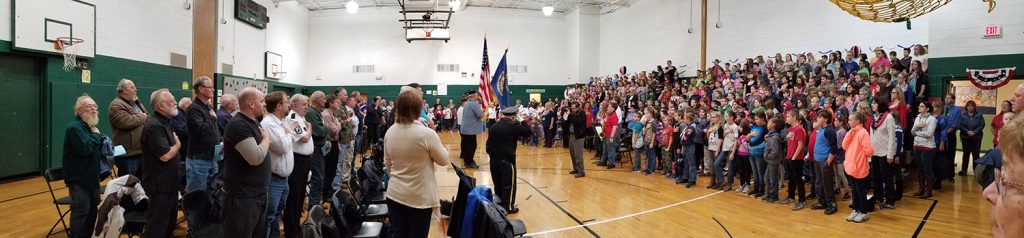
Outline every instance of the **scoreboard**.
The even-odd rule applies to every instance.
[[[269,18],[267,15],[267,8],[259,4],[252,0],[235,0],[235,18],[252,26],[261,29],[266,29],[266,26],[269,22]]]

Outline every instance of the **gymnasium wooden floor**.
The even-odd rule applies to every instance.
[[[518,152],[518,190],[517,203],[521,211],[509,217],[524,220],[531,237],[914,237],[991,237],[990,207],[981,195],[982,188],[970,177],[957,177],[955,185],[948,184],[931,199],[920,199],[909,197],[917,186],[909,184],[906,195],[896,209],[872,212],[869,221],[859,224],[845,221],[850,201],[840,201],[840,211],[828,217],[819,210],[805,209],[794,213],[787,205],[767,204],[757,199],[732,192],[722,192],[705,189],[709,177],[700,177],[697,187],[687,189],[661,176],[633,173],[624,168],[607,169],[591,164],[593,152],[587,152],[586,178],[573,178],[570,174],[569,151],[560,147],[552,148],[528,147],[520,145]],[[57,217],[44,181],[41,176],[0,184],[0,237],[43,237]],[[481,135],[476,156],[480,169],[466,171],[482,185],[491,186],[488,159],[483,147],[487,135]],[[456,190],[456,176],[449,166],[436,169],[442,198],[452,197]],[[442,141],[449,150],[452,162],[461,166],[458,133],[441,132]],[[443,237],[442,223],[435,220],[431,227],[431,237]],[[58,196],[68,195],[63,184],[56,184]],[[184,223],[174,234],[184,238]]]

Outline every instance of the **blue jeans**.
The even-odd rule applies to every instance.
[[[312,208],[313,205],[320,205],[323,194],[324,178],[324,171],[325,167],[324,156],[321,149],[322,146],[316,146],[310,160],[310,167],[311,175],[309,188],[307,209]]]
[[[142,156],[141,154],[133,156],[123,156],[115,157],[114,163],[118,170],[118,176],[121,176],[130,174],[139,177],[139,173],[141,165]]]
[[[762,155],[759,156],[751,155],[750,158],[752,169],[753,176],[754,180],[754,189],[751,189],[759,193],[764,193],[765,179],[764,177],[766,168],[766,163]]]
[[[716,157],[713,163],[713,172],[716,183],[723,183],[724,179],[722,170],[723,171],[724,167],[731,163],[728,161],[728,157],[731,151],[721,151]],[[728,177],[730,180],[725,184],[731,184],[734,172],[734,169],[730,168],[728,171]]]
[[[697,148],[693,145],[689,146],[684,146],[684,158],[686,165],[686,174],[688,178],[690,183],[695,183],[697,178],[696,151]]]
[[[646,145],[639,148],[635,148],[634,151],[634,164],[633,171],[639,171],[641,168],[641,161],[643,157],[646,153],[648,149]]]
[[[201,189],[210,191],[209,190],[218,172],[218,165],[216,161],[212,159],[212,157],[204,159],[197,158],[196,156],[191,156],[186,159],[186,191],[193,191]]]
[[[354,150],[358,152],[362,152],[363,141],[364,135],[362,131],[359,131],[361,132],[357,133],[354,139]]]
[[[280,222],[281,214],[285,207],[289,191],[288,182],[288,177],[280,177],[276,174],[272,174],[268,187],[268,201],[266,218],[267,216],[267,236],[273,238],[280,238]]]
[[[332,186],[335,192],[341,190],[342,183],[348,181],[351,175],[351,171],[353,170],[352,164],[354,160],[353,143],[349,142],[350,143],[339,143],[340,150],[338,159],[336,177],[335,175],[332,182]]]
[[[646,173],[650,174],[655,172],[654,171],[656,167],[657,156],[657,152],[658,148],[656,147],[652,147],[647,149],[647,164],[648,170],[647,168]]]

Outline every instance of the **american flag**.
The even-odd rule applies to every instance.
[[[484,43],[482,59],[482,71],[480,75],[479,89],[480,93],[481,103],[485,111],[494,100],[494,95],[493,91],[489,82],[490,77],[489,60],[487,46],[487,40],[485,36]]]

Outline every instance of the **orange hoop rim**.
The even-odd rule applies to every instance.
[[[72,37],[58,37],[54,39],[55,49],[60,50],[61,50],[66,46],[70,46],[84,42],[84,39]]]

